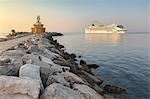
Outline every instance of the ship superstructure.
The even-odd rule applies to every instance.
[[[126,33],[127,29],[123,29],[125,28],[121,25],[114,24],[106,25],[97,25],[93,24],[89,26],[90,27],[85,28],[85,33]]]

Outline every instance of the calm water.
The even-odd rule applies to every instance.
[[[89,63],[95,63],[100,65],[102,66],[93,71],[96,75],[101,77],[104,81],[104,84],[113,84],[127,89],[128,90],[128,94],[124,94],[121,96],[119,96],[119,99],[150,99],[149,95],[150,91],[149,83],[150,79],[149,80],[150,72],[150,66],[149,62],[150,58],[149,57],[150,53],[149,49],[150,43],[149,44],[150,34],[142,33],[129,33],[120,35],[118,34],[94,34],[74,33],[64,33],[65,36],[61,37],[56,37],[57,40],[62,44],[64,44],[67,49],[67,51],[76,53],[77,55],[81,55],[83,60],[84,58]]]

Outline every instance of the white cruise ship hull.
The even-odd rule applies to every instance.
[[[126,30],[113,31],[100,30],[91,30],[85,29],[85,33],[126,33]]]
[[[124,29],[122,25],[113,24],[107,25],[95,25],[93,24],[87,28],[85,28],[85,33],[109,33],[107,34],[112,33],[126,33],[127,29]]]

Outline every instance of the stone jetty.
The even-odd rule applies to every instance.
[[[103,81],[94,75],[91,71],[92,66],[95,68],[99,67],[95,64],[88,64],[83,60],[80,61],[80,64],[76,63],[76,55],[72,53],[73,54],[70,54],[64,51],[64,46],[58,43],[57,40],[54,40],[51,33],[45,33],[41,34],[35,35],[20,43],[7,50],[3,51],[1,55],[0,56],[0,99],[115,99],[115,97],[113,96],[107,95],[104,89],[101,85]],[[111,86],[106,85],[105,90],[111,91]],[[119,89],[119,90],[124,91],[126,90],[123,90]],[[53,35],[55,34],[54,32]]]

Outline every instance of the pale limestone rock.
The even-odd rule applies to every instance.
[[[20,99],[22,99],[21,95],[22,97],[23,95],[23,99],[38,99],[40,91],[40,85],[39,81],[28,78],[22,78],[11,76],[0,76],[0,98],[3,99],[1,98],[6,99],[17,99],[17,98],[19,99],[20,96]],[[16,98],[15,97],[16,95]],[[12,98],[13,97],[15,98]]]
[[[75,84],[77,83],[73,84],[73,88],[78,90],[79,92],[83,93],[88,96],[91,96],[88,98],[93,99],[104,99],[104,97],[96,92],[95,90],[86,85],[82,84]]]
[[[21,67],[19,71],[19,77],[29,77],[29,78],[37,80],[41,82],[40,73],[40,66],[35,65],[31,64],[26,64],[22,66]]]
[[[19,77],[28,77],[32,79],[38,80],[39,81],[41,85],[41,89],[43,90],[44,89],[40,75],[40,66],[35,65],[31,64],[26,64],[22,66],[21,67],[19,71]]]
[[[0,95],[0,99],[36,99],[27,95],[19,94],[16,94],[12,95]]]
[[[43,95],[42,95],[40,99],[90,99],[90,98],[85,96],[85,95],[80,93],[80,92],[74,90],[64,86],[62,84],[54,83],[50,85],[45,89],[45,90]]]

